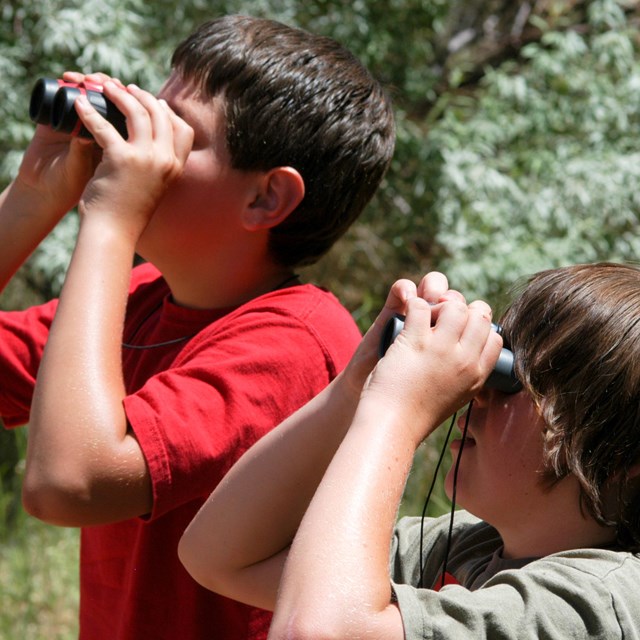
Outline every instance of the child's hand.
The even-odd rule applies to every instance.
[[[364,389],[362,402],[370,405],[374,414],[391,417],[390,422],[403,432],[398,436],[411,438],[412,444],[416,446],[451,415],[465,404],[478,392],[494,366],[500,352],[502,341],[499,335],[491,329],[491,309],[486,303],[479,301],[467,305],[462,297],[450,295],[449,299],[434,306],[428,305],[422,297],[418,296],[407,301],[404,329],[389,348],[385,356],[378,364]]]
[[[51,217],[53,223],[76,205],[99,160],[99,151],[91,141],[56,132],[50,127],[38,124],[33,138],[25,153],[15,183],[26,193],[31,194],[39,204],[37,212]],[[62,78],[70,82],[79,82],[86,77],[81,74],[67,71]],[[98,78],[107,77],[102,74],[95,74],[94,81],[98,82]]]
[[[410,280],[402,279],[397,281],[392,285],[383,309],[367,332],[347,367],[344,375],[355,392],[359,395],[368,376],[376,365],[379,358],[379,348],[384,329],[389,319],[395,314],[405,314],[408,301],[418,296],[433,305],[446,300],[459,300],[464,302],[464,297],[459,292],[449,289],[446,276],[438,272],[429,272],[421,281],[418,287]]]
[[[101,150],[90,140],[54,131],[50,126],[38,125],[33,138],[24,155],[16,180],[17,185],[26,193],[30,194],[42,205],[38,207],[38,212],[51,217],[51,223],[54,223],[77,204],[100,159]],[[87,75],[77,72],[67,72],[63,73],[63,79],[72,83],[80,83],[86,80],[101,85],[110,80],[123,87],[121,82],[101,73]]]
[[[80,213],[85,217],[105,216],[136,241],[144,229],[169,184],[181,174],[193,142],[193,129],[174,113],[165,102],[133,85],[125,87],[119,82],[108,80],[103,84],[105,94],[126,117],[128,134],[128,139],[123,139],[113,126],[97,113],[84,97],[76,99],[76,111],[102,151],[102,159],[81,198]],[[93,76],[87,76],[89,80],[98,80]]]

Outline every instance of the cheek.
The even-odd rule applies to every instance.
[[[542,433],[537,424],[533,425],[525,420],[517,420],[515,412],[496,411],[484,424],[481,442],[477,447],[463,447],[458,476],[458,491],[461,498],[469,491],[473,492],[480,491],[488,494],[514,491],[528,493],[531,487],[538,482],[538,472],[541,466],[542,456]],[[448,496],[452,495],[455,464],[455,458],[445,480],[445,489]]]
[[[185,224],[191,219],[196,219],[204,212],[213,211],[225,206],[224,191],[220,186],[213,171],[208,173],[195,163],[185,166],[183,173],[167,187],[162,203],[162,208],[173,217],[179,216]]]

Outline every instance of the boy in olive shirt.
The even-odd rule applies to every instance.
[[[447,638],[640,638],[640,518],[640,413],[640,273],[636,268],[605,263],[552,270],[535,275],[501,320],[506,339],[515,355],[516,373],[524,389],[511,395],[482,386],[498,357],[503,340],[490,328],[491,310],[484,302],[466,303],[441,274],[429,274],[418,288],[403,280],[394,285],[385,308],[345,371],[319,396],[259,442],[234,467],[184,534],[179,553],[190,572],[204,585],[237,599],[275,609],[270,638]],[[451,532],[448,516],[421,524],[419,517],[394,521],[416,447],[453,413],[471,400],[466,419],[458,420],[463,436],[451,443],[454,461],[445,485],[467,512],[457,512]],[[393,312],[406,314],[404,329],[376,366],[376,350],[386,321]],[[260,523],[266,535],[257,542],[251,534]]]

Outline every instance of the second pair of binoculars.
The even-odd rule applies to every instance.
[[[92,139],[92,134],[84,127],[75,110],[74,103],[78,96],[85,95],[94,108],[108,121],[113,125],[123,138],[128,138],[125,117],[103,93],[102,86],[90,82],[74,83],[68,82],[62,79],[48,78],[39,78],[32,91],[29,108],[29,117],[36,123],[51,126],[54,130],[76,136]]]
[[[486,381],[484,387],[496,389],[504,393],[511,394],[516,393],[523,388],[522,384],[515,374],[515,358],[513,353],[506,344],[501,350],[501,352],[492,372]],[[379,346],[379,357],[383,357],[388,349],[403,329],[405,317],[399,314],[395,314],[386,324]],[[503,335],[503,331],[500,325],[492,323],[490,327],[500,335]]]

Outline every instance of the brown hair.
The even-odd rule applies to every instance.
[[[395,124],[390,101],[383,89],[353,54],[336,41],[270,20],[241,16],[227,16],[204,24],[176,48],[171,65],[185,78],[191,80],[210,97],[223,96],[225,106],[227,146],[235,169],[265,171],[278,166],[292,166],[303,176],[306,196],[296,210],[271,231],[270,247],[274,260],[286,266],[311,264],[327,251],[359,215],[378,187],[390,163],[395,143]]]
[[[516,373],[535,402],[546,425],[544,436],[545,454],[543,477],[550,485],[569,474],[574,474],[580,483],[582,505],[600,524],[616,527],[617,543],[627,550],[640,551],[640,493],[631,468],[640,463],[640,271],[632,266],[608,263],[598,263],[544,271],[532,277],[521,295],[506,312],[502,320],[505,336],[516,355]],[[616,494],[613,507],[605,498],[612,488]]]

